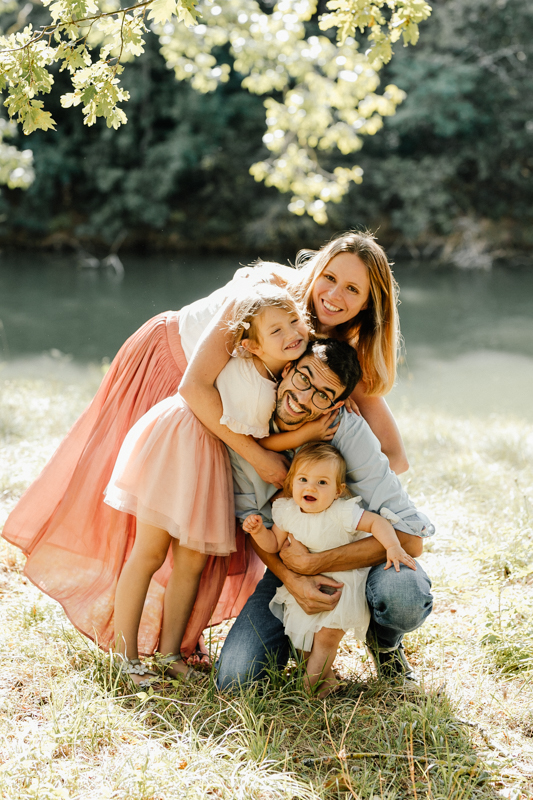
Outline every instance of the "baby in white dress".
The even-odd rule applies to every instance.
[[[295,456],[284,485],[285,496],[275,501],[272,508],[274,524],[271,530],[267,530],[258,515],[251,515],[244,521],[243,528],[252,535],[262,549],[271,553],[279,552],[286,538],[293,535],[312,552],[319,552],[347,544],[372,534],[386,549],[387,558],[386,569],[393,565],[398,572],[400,562],[416,571],[416,561],[403,550],[390,522],[382,516],[362,509],[358,504],[359,498],[344,499],[346,465],[340,453],[331,445],[322,443],[310,443],[301,448]],[[327,696],[337,684],[332,668],[339,644],[346,631],[351,629],[358,639],[364,640],[370,617],[365,594],[366,581],[369,568],[325,573],[329,577],[344,584],[339,601],[331,611],[307,615],[284,586],[279,588],[270,604],[271,612],[284,623],[284,627],[295,648],[302,652],[306,661],[306,684],[311,691],[315,686],[320,698]]]

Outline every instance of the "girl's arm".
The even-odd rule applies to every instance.
[[[260,515],[249,515],[242,524],[242,528],[253,537],[261,549],[268,553],[274,554],[278,552],[289,534],[279,528],[274,524],[270,530],[266,528]]]
[[[253,437],[235,433],[219,422],[223,412],[221,398],[214,384],[218,375],[229,360],[231,349],[231,338],[227,326],[233,307],[233,301],[229,301],[214,318],[197,345],[180,385],[179,392],[186,401],[197,418],[214,434],[252,465],[262,479],[280,488],[287,473],[287,460],[280,454],[268,451],[261,447]]]
[[[388,457],[391,469],[398,475],[404,472],[410,467],[400,433],[393,416],[384,398],[376,396],[366,396],[364,388],[364,384],[360,382],[351,394],[351,398],[357,405],[362,415],[380,442],[382,452]]]
[[[399,569],[399,562],[404,563],[412,569],[416,571],[416,563],[412,557],[408,555],[401,545],[395,531],[390,522],[379,515],[372,512],[364,511],[356,528],[369,533],[386,549],[387,556],[386,570],[393,564],[397,572]]]
[[[337,410],[328,412],[312,422],[306,423],[299,428],[293,431],[274,434],[259,440],[261,446],[267,450],[278,452],[289,450],[293,450],[309,442],[318,441],[330,441],[334,436],[338,428],[339,422],[333,423],[339,411]]]

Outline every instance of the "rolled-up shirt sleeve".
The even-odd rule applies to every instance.
[[[410,497],[404,489],[395,473],[391,471],[388,460],[381,451],[380,444],[368,425],[362,417],[341,409],[339,427],[331,443],[340,451],[347,464],[347,485],[352,494],[361,496],[361,505],[369,511],[380,513],[382,509],[392,512],[394,528],[408,534],[424,537],[432,536],[435,532],[435,528],[426,515],[418,511]]]

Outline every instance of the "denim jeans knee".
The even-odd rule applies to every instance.
[[[401,563],[399,573],[392,568],[385,571],[382,564],[371,569],[367,579],[366,594],[371,614],[371,628],[377,639],[378,646],[383,649],[392,649],[398,647],[404,634],[419,627],[431,612],[433,604],[433,598],[431,592],[431,583],[423,568],[418,563],[416,572]]]
[[[290,652],[290,642],[284,631],[283,624],[270,612],[269,603],[281,582],[273,573],[267,570],[233,625],[222,648],[218,664],[217,685],[220,690],[231,690],[262,678],[265,674],[265,668],[273,664],[281,668],[286,665]]]

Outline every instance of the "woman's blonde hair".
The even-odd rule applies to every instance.
[[[313,327],[317,328],[317,319],[312,297],[314,285],[333,257],[341,253],[352,253],[358,256],[367,268],[370,282],[369,297],[367,307],[361,310],[357,316],[336,328],[336,336],[346,341],[356,349],[363,373],[366,395],[384,395],[394,386],[400,337],[399,322],[397,309],[398,299],[398,287],[384,251],[371,233],[351,231],[337,237],[317,251],[302,250],[297,255],[296,266],[305,273],[297,272],[290,288],[293,295],[306,306],[310,314]]]
[[[267,307],[273,307],[283,309],[289,313],[294,313],[307,323],[309,318],[302,305],[297,302],[287,289],[268,283],[261,282],[251,287],[247,286],[244,294],[236,300],[228,327],[233,338],[232,344],[241,355],[247,354],[239,352],[243,349],[238,347],[243,339],[249,339],[257,344],[261,344],[259,340],[258,327],[256,321]]]
[[[346,462],[338,450],[330,444],[322,442],[312,442],[305,445],[297,451],[291,465],[283,484],[283,496],[292,498],[294,477],[297,471],[308,465],[315,464],[326,461],[331,461],[335,463],[337,470],[336,478],[337,486],[337,491],[346,496],[350,494],[345,485],[346,479]]]

